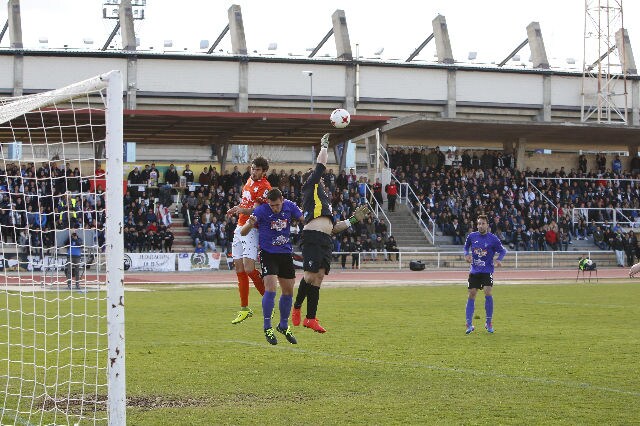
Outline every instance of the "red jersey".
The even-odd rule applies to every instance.
[[[272,188],[265,176],[259,180],[255,181],[250,177],[249,177],[242,190],[242,199],[239,205],[242,208],[253,208],[257,203],[260,204],[266,202],[266,198],[268,191]],[[243,226],[249,218],[249,215],[243,214],[239,214],[238,219],[238,226]]]

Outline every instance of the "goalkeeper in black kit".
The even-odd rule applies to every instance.
[[[302,249],[304,276],[300,282],[292,314],[292,322],[295,327],[301,324],[301,306],[307,298],[307,311],[303,326],[321,333],[327,332],[319,323],[316,317],[319,299],[319,292],[324,276],[329,274],[333,247],[332,235],[343,231],[354,224],[363,220],[369,216],[370,211],[367,205],[362,205],[356,208],[349,219],[334,223],[332,208],[329,196],[326,191],[322,177],[326,169],[328,154],[329,134],[325,134],[321,140],[321,147],[317,160],[315,168],[304,176],[304,183],[302,187],[303,201],[302,211],[305,223],[302,233]]]

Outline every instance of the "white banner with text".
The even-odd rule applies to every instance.
[[[214,252],[216,253],[178,253],[178,271],[184,271],[209,270],[220,268],[220,262],[221,258],[220,253]]]

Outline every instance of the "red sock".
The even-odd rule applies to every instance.
[[[263,280],[259,271],[255,269],[247,275],[251,278],[255,287],[260,293],[263,296],[265,292],[265,288]]]
[[[243,271],[244,272],[236,272],[238,279],[238,286],[240,297],[241,303],[241,307],[248,307],[249,289],[249,278],[247,273]]]

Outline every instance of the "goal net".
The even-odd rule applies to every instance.
[[[121,230],[123,210],[122,186],[122,80],[119,71],[112,72],[59,89],[32,95],[0,99],[0,420],[0,424],[125,424],[123,249]]]

